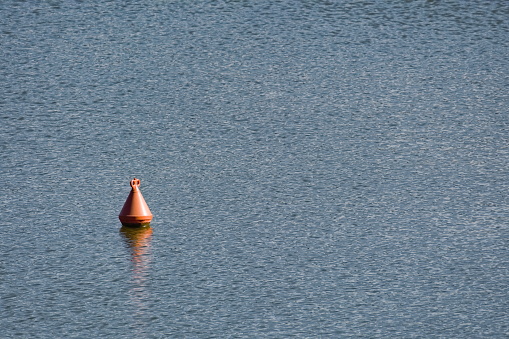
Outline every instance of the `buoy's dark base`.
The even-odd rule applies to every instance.
[[[150,227],[150,222],[146,222],[144,223],[122,223],[122,226],[132,228],[137,228]]]

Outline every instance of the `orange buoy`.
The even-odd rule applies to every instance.
[[[149,225],[152,218],[152,214],[139,189],[140,183],[139,179],[134,178],[130,183],[132,189],[119,215],[119,219],[124,226],[133,227],[138,227],[145,226]]]

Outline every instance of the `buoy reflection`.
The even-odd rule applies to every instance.
[[[152,233],[152,228],[149,226],[134,228],[125,226],[120,229],[120,233],[124,240],[130,253],[130,259],[132,263],[132,286],[129,292],[129,296],[135,308],[137,322],[142,322],[148,307],[147,304],[149,297],[146,287],[149,273],[150,255],[150,244]],[[135,326],[141,329],[144,324],[140,323]]]
[[[143,264],[144,259],[146,259],[148,252],[150,248],[150,242],[152,233],[152,229],[150,226],[140,227],[127,227],[123,226],[120,230],[120,232],[123,236],[126,243],[131,251],[132,260],[135,264]]]

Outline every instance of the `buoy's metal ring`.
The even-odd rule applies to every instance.
[[[138,188],[140,185],[140,180],[135,178],[132,181],[131,179],[130,186],[133,188]]]

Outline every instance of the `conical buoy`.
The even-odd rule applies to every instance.
[[[131,227],[140,227],[149,225],[152,218],[152,214],[139,189],[140,183],[139,179],[134,178],[130,183],[132,189],[119,215],[119,219],[124,226]]]

